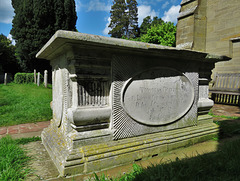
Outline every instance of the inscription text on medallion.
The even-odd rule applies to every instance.
[[[135,120],[141,123],[149,125],[161,125],[168,124],[175,121],[185,115],[192,105],[194,100],[194,89],[189,79],[183,74],[173,69],[165,68],[155,68],[143,72],[130,79],[126,84],[123,89],[122,96],[122,104],[126,112]]]

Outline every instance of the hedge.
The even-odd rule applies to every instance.
[[[30,83],[34,83],[34,73],[16,73],[14,77],[14,82],[18,84],[25,84],[23,83],[27,84]],[[40,83],[43,82],[43,77],[40,73]]]

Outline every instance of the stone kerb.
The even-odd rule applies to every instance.
[[[38,58],[50,60],[53,71],[52,75],[53,91],[53,119],[50,126],[43,131],[42,136],[43,143],[48,151],[61,175],[83,174],[133,162],[139,159],[145,159],[159,153],[208,139],[219,131],[212,122],[212,118],[206,115],[213,104],[207,97],[208,91],[207,85],[210,80],[211,69],[216,61],[223,61],[228,59],[227,57],[210,55],[206,53],[197,52],[138,42],[79,33],[59,30],[37,54]]]

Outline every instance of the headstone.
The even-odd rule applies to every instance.
[[[37,86],[40,86],[40,72],[38,72],[37,79]]]
[[[38,84],[37,83],[36,70],[37,69],[34,69],[34,84]]]
[[[7,85],[7,73],[5,73],[4,80],[4,85]]]
[[[225,61],[228,57],[211,55],[204,53],[178,49],[151,44],[66,31],[57,31],[57,32],[41,50],[37,55],[38,58],[50,60],[53,70],[52,74],[53,96],[52,108],[53,112],[53,119],[50,126],[42,132],[42,141],[53,160],[61,175],[86,174],[121,165],[132,163],[137,160],[145,159],[161,153],[209,139],[218,134],[218,126],[214,123],[208,113],[214,102],[205,96],[209,90],[205,88],[210,80],[211,69],[216,61]],[[197,114],[201,107],[201,115]]]
[[[47,87],[48,81],[47,83],[48,77],[48,73],[47,75],[48,71],[46,69],[44,72],[44,85],[47,89]]]

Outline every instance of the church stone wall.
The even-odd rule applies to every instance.
[[[216,69],[215,67],[214,72],[225,73],[239,73],[240,71],[240,13],[240,4],[239,0],[228,0],[227,2],[223,0],[207,0],[207,24],[206,51],[210,53],[225,55],[232,57],[232,59],[228,62],[220,62],[216,64]]]
[[[213,74],[217,72],[220,73],[239,73],[240,71],[240,5],[239,0],[182,0],[180,14],[178,18],[177,31],[177,47],[182,48],[200,51],[220,55],[225,55],[233,58],[231,61],[225,62],[220,62],[215,64],[215,69],[213,70]]]

